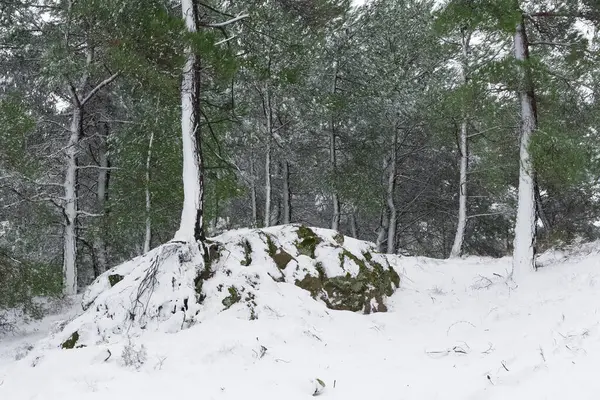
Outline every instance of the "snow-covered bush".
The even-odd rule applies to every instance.
[[[125,345],[121,354],[121,360],[124,366],[133,367],[139,370],[146,362],[148,357],[146,348],[143,344],[137,347],[130,339],[129,342]]]

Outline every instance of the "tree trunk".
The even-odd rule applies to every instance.
[[[376,242],[376,246],[379,253],[385,253],[386,249],[386,245],[388,229],[389,224],[388,219],[388,212],[386,206],[382,211],[380,221],[380,225]]]
[[[258,225],[257,197],[256,185],[255,181],[254,162],[254,153],[251,153],[250,163],[251,183],[251,196],[252,218],[252,227],[256,228]]]
[[[335,183],[337,171],[336,137],[336,128],[334,112],[332,111],[330,126],[330,160],[332,176]],[[333,212],[331,229],[335,230],[339,230],[340,216],[340,203],[337,188],[333,187],[332,198]],[[332,90],[332,95],[335,96],[337,89],[337,85],[338,71],[337,62],[334,62],[334,72]]]
[[[534,172],[529,148],[532,137],[537,127],[536,103],[534,89],[529,68],[525,63],[529,60],[529,47],[524,18],[517,26],[514,37],[515,57],[520,64],[521,84],[519,90],[519,96],[521,108],[520,159],[518,201],[514,243],[512,276],[515,280],[522,273],[535,270],[536,213]]]
[[[151,208],[151,194],[150,189],[151,175],[150,171],[152,156],[152,152],[154,137],[154,133],[152,130],[150,133],[146,161],[145,188],[145,198],[146,202],[145,207],[146,218],[144,243],[143,252],[146,253],[150,250],[151,245],[152,233]]]
[[[180,225],[174,239],[178,241],[190,242],[204,239],[203,214],[204,193],[203,164],[199,118],[200,106],[200,69],[199,60],[190,44],[185,47],[185,64],[182,71],[181,97],[182,115],[181,121],[183,153],[183,177],[184,199]],[[198,19],[196,0],[182,0],[182,14],[187,30],[192,33],[197,31]]]
[[[551,230],[551,225],[543,206],[542,196],[540,191],[538,181],[536,176],[534,179],[534,184],[535,196],[537,216],[542,223],[544,228],[544,235],[548,235]]]
[[[100,230],[95,238],[94,248],[97,264],[97,271],[95,271],[96,277],[106,271],[108,266],[105,241],[106,229],[107,229],[105,220],[107,211],[106,203],[108,198],[109,178],[109,170],[110,164],[107,149],[108,134],[109,134],[108,128],[105,124],[104,129],[105,129],[104,140],[100,147],[98,179],[97,180],[97,196],[98,208],[102,216],[102,220]]]
[[[283,165],[283,224],[291,224],[291,195],[289,179],[290,179],[289,162],[284,160]]]
[[[387,254],[394,254],[396,250],[395,245],[396,239],[397,212],[394,200],[396,177],[396,169],[397,163],[396,158],[397,136],[395,131],[392,144],[390,164],[389,165],[389,172],[387,192],[387,202],[389,214],[388,228],[387,249]]]
[[[271,175],[271,153],[273,128],[271,96],[269,85],[266,85],[265,93],[266,97],[265,106],[265,110],[267,138],[266,146],[265,167],[265,199],[264,222],[264,226],[268,228],[271,224],[271,194],[272,190]]]
[[[450,254],[450,258],[456,258],[462,256],[463,245],[467,219],[467,178],[469,151],[468,144],[468,118],[467,107],[464,105],[463,114],[463,119],[461,124],[459,144],[460,158],[459,198],[459,207],[457,228],[453,245]],[[468,61],[469,53],[470,33],[463,32],[463,41],[461,75],[462,84],[465,85],[468,83]]]
[[[351,233],[352,237],[357,238],[358,238],[358,230],[356,218],[356,213],[353,211],[350,215],[350,223]]]
[[[66,151],[66,171],[64,185],[65,196],[64,197],[64,216],[65,220],[64,233],[64,252],[63,257],[64,295],[73,295],[77,294],[77,237],[78,203],[77,195],[78,161],[79,142],[81,137],[82,129],[82,110],[78,103],[77,105],[73,107],[73,112],[70,129],[70,137]]]

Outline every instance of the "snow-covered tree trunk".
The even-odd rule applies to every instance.
[[[258,225],[257,197],[256,182],[254,167],[254,154],[252,151],[250,159],[251,189],[250,193],[251,197],[252,217],[252,227],[257,227]]]
[[[467,218],[467,176],[469,152],[468,143],[468,117],[466,107],[463,108],[463,119],[461,123],[459,140],[460,164],[459,193],[459,207],[457,228],[453,245],[450,254],[450,258],[456,258],[461,256],[463,247]],[[470,33],[463,32],[462,45],[461,82],[465,86],[468,82],[468,61],[469,53]]]
[[[145,187],[145,210],[146,214],[145,231],[144,245],[143,252],[146,253],[150,250],[151,245],[152,233],[151,208],[151,197],[150,184],[151,178],[150,171],[152,156],[152,150],[154,138],[154,132],[151,132],[149,138],[147,155],[146,160]]]
[[[204,239],[203,216],[203,198],[204,194],[203,167],[199,118],[200,98],[200,70],[199,61],[191,45],[187,45],[185,49],[185,64],[182,71],[181,99],[182,115],[181,119],[183,154],[183,179],[184,199],[179,230],[175,234],[174,240],[188,242]],[[195,0],[181,0],[183,18],[188,32],[193,33],[197,31],[198,22],[197,7]]]
[[[394,254],[396,250],[395,245],[396,239],[397,212],[394,198],[396,179],[397,157],[396,153],[397,141],[397,135],[395,131],[392,143],[389,167],[389,171],[387,191],[387,205],[389,214],[387,240],[387,254]]]
[[[340,203],[338,195],[336,190],[334,189],[332,196],[333,212],[331,229],[335,230],[339,230],[340,216]],[[336,173],[336,167],[337,162],[335,143],[336,139],[334,126],[334,122],[332,120],[331,124],[330,137],[330,160],[332,171],[334,177]]]
[[[287,224],[291,223],[291,196],[290,185],[289,181],[290,177],[289,162],[284,160],[283,165],[283,173],[282,171],[283,179],[283,223]]]
[[[266,102],[265,109],[267,137],[266,140],[265,169],[265,199],[264,222],[264,227],[269,227],[271,222],[271,192],[272,188],[271,177],[271,152],[272,130],[272,119],[271,100],[269,90],[267,86],[266,93]]]
[[[329,140],[330,148],[330,166],[333,179],[335,181],[337,170],[336,138],[336,127],[334,114],[331,115]],[[334,188],[332,192],[332,200],[333,212],[331,229],[335,230],[339,230],[340,216],[340,202],[336,187]],[[334,62],[334,69],[332,91],[332,95],[335,96],[337,89],[338,69],[337,62]]]
[[[109,181],[109,171],[110,165],[107,150],[108,130],[105,126],[106,132],[104,136],[104,142],[100,149],[99,160],[99,167],[97,182],[97,196],[98,208],[101,214],[106,213],[106,201],[108,197]],[[103,221],[99,232],[96,236],[94,245],[98,271],[94,272],[97,276],[106,271],[108,266],[105,240],[106,227]]]
[[[529,47],[524,18],[517,26],[514,38],[515,57],[520,64],[520,81],[519,96],[521,111],[520,154],[519,158],[520,162],[517,215],[516,219],[513,258],[513,268],[512,275],[514,280],[524,272],[535,270],[536,211],[535,200],[535,183],[533,166],[529,148],[532,137],[537,127],[537,118],[535,96],[529,68],[526,64],[529,59]]]
[[[77,294],[77,228],[78,210],[77,187],[79,142],[82,134],[82,110],[75,97],[73,100],[75,104],[72,111],[69,142],[65,151],[66,161],[66,170],[64,184],[64,243],[63,255],[64,295],[73,295]]]

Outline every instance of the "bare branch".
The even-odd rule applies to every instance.
[[[97,85],[96,87],[92,89],[84,99],[84,100],[80,102],[80,106],[81,106],[85,105],[88,101],[96,95],[96,93],[106,86],[113,82],[120,74],[120,72],[117,72]]]
[[[227,26],[243,19],[247,18],[250,15],[246,14],[241,14],[227,21],[221,22],[222,23],[207,24],[203,26],[205,26],[215,28],[219,28]]]

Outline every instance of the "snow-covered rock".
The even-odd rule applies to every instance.
[[[87,289],[82,301],[85,312],[66,326],[63,332],[53,339],[53,343],[64,348],[80,347],[110,341],[113,337],[136,335],[145,330],[178,331],[228,310],[245,319],[257,319],[264,310],[278,300],[274,295],[279,292],[280,285],[295,285],[308,291],[315,300],[322,302],[331,309],[369,313],[387,310],[385,299],[399,287],[399,276],[390,266],[386,257],[375,252],[374,244],[346,237],[335,231],[309,228],[301,225],[288,225],[263,229],[248,229],[231,231],[206,241],[203,246],[193,243],[171,242],[157,248],[144,255],[114,268],[102,275]]]

